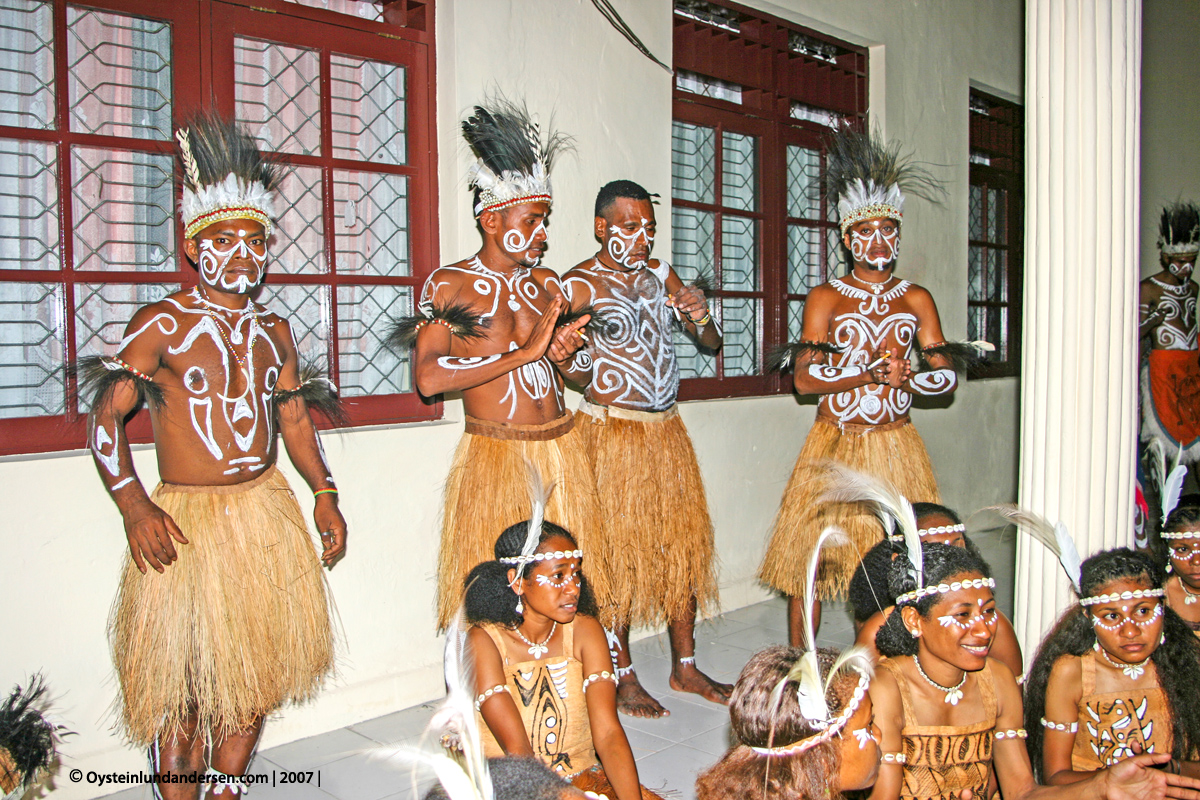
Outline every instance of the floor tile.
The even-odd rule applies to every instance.
[[[623,726],[635,758],[639,761],[643,758],[672,746],[677,742],[655,735],[641,729],[627,726]]]
[[[730,726],[726,724],[711,730],[683,740],[681,744],[711,755],[714,762],[728,750],[735,742]]]
[[[350,755],[360,753],[378,743],[347,728],[343,728],[318,736],[312,737],[276,747],[262,752],[261,756],[285,769],[292,770],[313,770],[343,759]]]
[[[695,796],[694,785],[697,774],[717,761],[714,756],[684,745],[675,745],[638,762],[639,779],[646,787],[654,791],[669,790],[681,800],[693,800]]]
[[[762,627],[752,627],[726,635],[717,641],[749,652],[748,655],[772,645],[787,644],[787,638],[786,631]]]
[[[380,800],[385,797],[404,792],[411,787],[411,774],[408,768],[361,752],[322,767],[322,789],[342,800]]]
[[[434,713],[434,704],[427,703],[350,726],[349,730],[381,744],[393,744],[418,739],[424,731]]]

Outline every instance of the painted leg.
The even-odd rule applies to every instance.
[[[804,604],[802,598],[788,596],[788,642],[790,646],[797,647],[803,646],[805,637]],[[818,597],[813,603],[813,627],[814,633],[819,631],[821,619],[821,602]]]
[[[259,717],[249,728],[230,735],[214,743],[209,773],[213,775],[218,773],[225,776],[241,776],[245,774],[257,746],[261,734],[263,718]],[[236,798],[247,789],[241,783],[214,782],[210,784],[210,797]]]
[[[716,682],[702,672],[696,667],[694,630],[696,610],[696,599],[693,595],[688,612],[683,617],[671,621],[669,625],[669,633],[672,655],[672,670],[669,683],[672,690],[696,693],[709,701],[727,705],[732,691],[732,685]]]
[[[188,718],[178,736],[160,739],[151,745],[150,752],[151,769],[157,774],[166,775],[170,774],[181,775],[201,774],[205,771],[204,756],[204,737],[197,734],[195,717]],[[202,786],[197,783],[164,783],[152,784],[152,795],[158,800],[198,800]]]
[[[630,716],[653,718],[669,716],[670,712],[657,701],[642,687],[634,670],[629,645],[629,630],[627,626],[617,626],[610,641],[610,646],[615,654],[615,662],[618,677],[617,698],[618,710]]]

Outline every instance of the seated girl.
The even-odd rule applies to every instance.
[[[766,800],[773,797],[794,800],[822,800],[839,797],[841,792],[870,787],[878,770],[879,753],[869,694],[869,664],[860,661],[856,669],[834,669],[836,653],[823,649],[816,652],[826,709],[817,720],[807,718],[801,708],[799,687],[790,679],[805,651],[776,645],[754,655],[741,672],[730,699],[731,726],[739,744],[728,751],[718,763],[701,774],[696,783],[697,800]],[[784,681],[783,692],[777,696],[774,690]]]
[[[1166,602],[1168,607],[1177,613],[1187,627],[1200,637],[1200,495],[1191,494],[1183,497],[1180,502],[1168,516],[1160,534],[1166,551],[1166,571],[1173,574],[1164,584]]]
[[[986,798],[990,775],[994,772],[1005,800],[1028,798],[1093,798],[1192,797],[1200,783],[1152,768],[1169,760],[1169,755],[1139,755],[1070,786],[1042,787],[1035,782],[1024,740],[1022,698],[1011,669],[988,655],[999,624],[987,565],[963,548],[937,544],[922,547],[918,536],[906,536],[906,554],[894,560],[889,582],[898,606],[877,635],[877,647],[884,657],[870,690],[881,732],[882,765],[871,798],[893,800],[900,798]]]
[[[1200,707],[1192,693],[1200,686],[1200,643],[1177,614],[1162,603],[1162,572],[1147,554],[1121,547],[1094,555],[1082,563],[1079,585],[1080,603],[1067,610],[1039,648],[1026,685],[1026,725],[1030,732],[1030,750],[1035,770],[1050,784],[1065,784],[1086,779],[1099,770],[1142,752],[1170,754],[1172,771],[1200,776],[1200,764],[1195,763],[1200,745]]]
[[[637,800],[656,796],[640,787],[635,761],[616,712],[616,680],[604,630],[596,620],[594,602],[581,569],[583,555],[570,533],[551,522],[542,522],[536,508],[532,519],[509,527],[499,536],[494,549],[496,560],[475,566],[466,580],[465,615],[471,627],[466,636],[473,655],[481,733],[486,756],[532,755],[580,789],[606,795],[611,800]]]
[[[888,590],[888,573],[892,560],[903,551],[902,535],[889,537],[871,549],[863,558],[850,583],[849,596],[853,608],[856,633],[856,645],[867,647],[875,654],[875,636],[894,608],[895,598]],[[982,561],[982,555],[965,533],[965,526],[956,512],[946,506],[934,503],[919,502],[912,505],[922,543],[947,544],[964,548]],[[990,655],[1005,664],[1016,675],[1022,675],[1023,661],[1021,650],[1011,623],[1003,613],[998,612],[996,639]]]

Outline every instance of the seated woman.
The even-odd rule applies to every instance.
[[[782,797],[791,800],[830,800],[841,796],[841,792],[867,788],[874,782],[879,762],[878,739],[869,695],[870,665],[864,662],[845,670],[834,651],[821,649],[817,654],[822,685],[817,689],[823,694],[827,711],[817,721],[807,718],[801,708],[799,687],[791,677],[804,653],[803,649],[775,645],[754,655],[741,672],[730,700],[731,726],[739,744],[728,751],[717,764],[700,774],[696,784],[697,800],[765,800]],[[782,683],[786,685],[777,697],[775,689]]]
[[[596,610],[582,570],[583,555],[570,533],[551,522],[542,522],[536,508],[531,520],[511,526],[500,535],[493,549],[497,560],[477,565],[466,578],[465,615],[471,627],[466,636],[473,655],[481,733],[486,756],[532,755],[580,789],[606,795],[611,800],[637,800],[657,797],[640,787],[635,762],[616,710],[616,680],[604,630],[594,617]]]
[[[867,647],[877,656],[874,638],[894,609],[895,597],[888,590],[888,573],[893,559],[903,551],[902,536],[891,536],[868,551],[854,575],[849,588],[849,597],[853,608],[856,633],[856,645]],[[982,561],[982,555],[965,533],[965,526],[956,512],[942,504],[919,502],[912,505],[922,543],[947,544],[963,548]],[[997,612],[997,635],[990,655],[1006,665],[1016,675],[1021,676],[1023,669],[1023,657],[1012,624],[1003,613]]]
[[[1166,602],[1168,607],[1177,613],[1187,627],[1200,637],[1200,495],[1191,494],[1183,497],[1167,518],[1160,533],[1166,552],[1166,571],[1173,574],[1164,584]]]
[[[1171,771],[1200,777],[1200,706],[1191,694],[1200,684],[1200,643],[1176,613],[1162,603],[1163,574],[1148,554],[1118,547],[1095,555],[1083,562],[1079,581],[1080,603],[1067,610],[1039,648],[1026,685],[1026,724],[1030,732],[1030,751],[1035,771],[1051,784],[1066,784],[1086,779],[1097,771],[1142,752],[1171,754]]]
[[[885,657],[870,689],[881,734],[882,762],[871,800],[934,798],[949,800],[987,797],[989,777],[994,771],[1005,800],[1040,798],[1104,798],[1126,800],[1147,797],[1194,797],[1200,782],[1152,768],[1170,761],[1169,755],[1139,755],[1069,786],[1040,786],[1035,782],[1026,747],[1021,695],[1010,669],[988,656],[997,624],[991,577],[985,563],[962,548],[935,544],[923,548],[915,534],[907,538],[907,553],[893,562],[889,585],[897,598],[897,608],[877,636],[878,649]]]

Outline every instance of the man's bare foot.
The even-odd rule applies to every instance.
[[[618,710],[630,716],[648,718],[656,718],[669,716],[670,712],[651,696],[641,685],[635,673],[631,673],[620,678],[617,690],[617,704]]]
[[[694,664],[680,664],[676,663],[669,680],[670,687],[676,691],[695,693],[712,702],[721,704],[728,705],[733,686],[715,681],[703,673]]]

